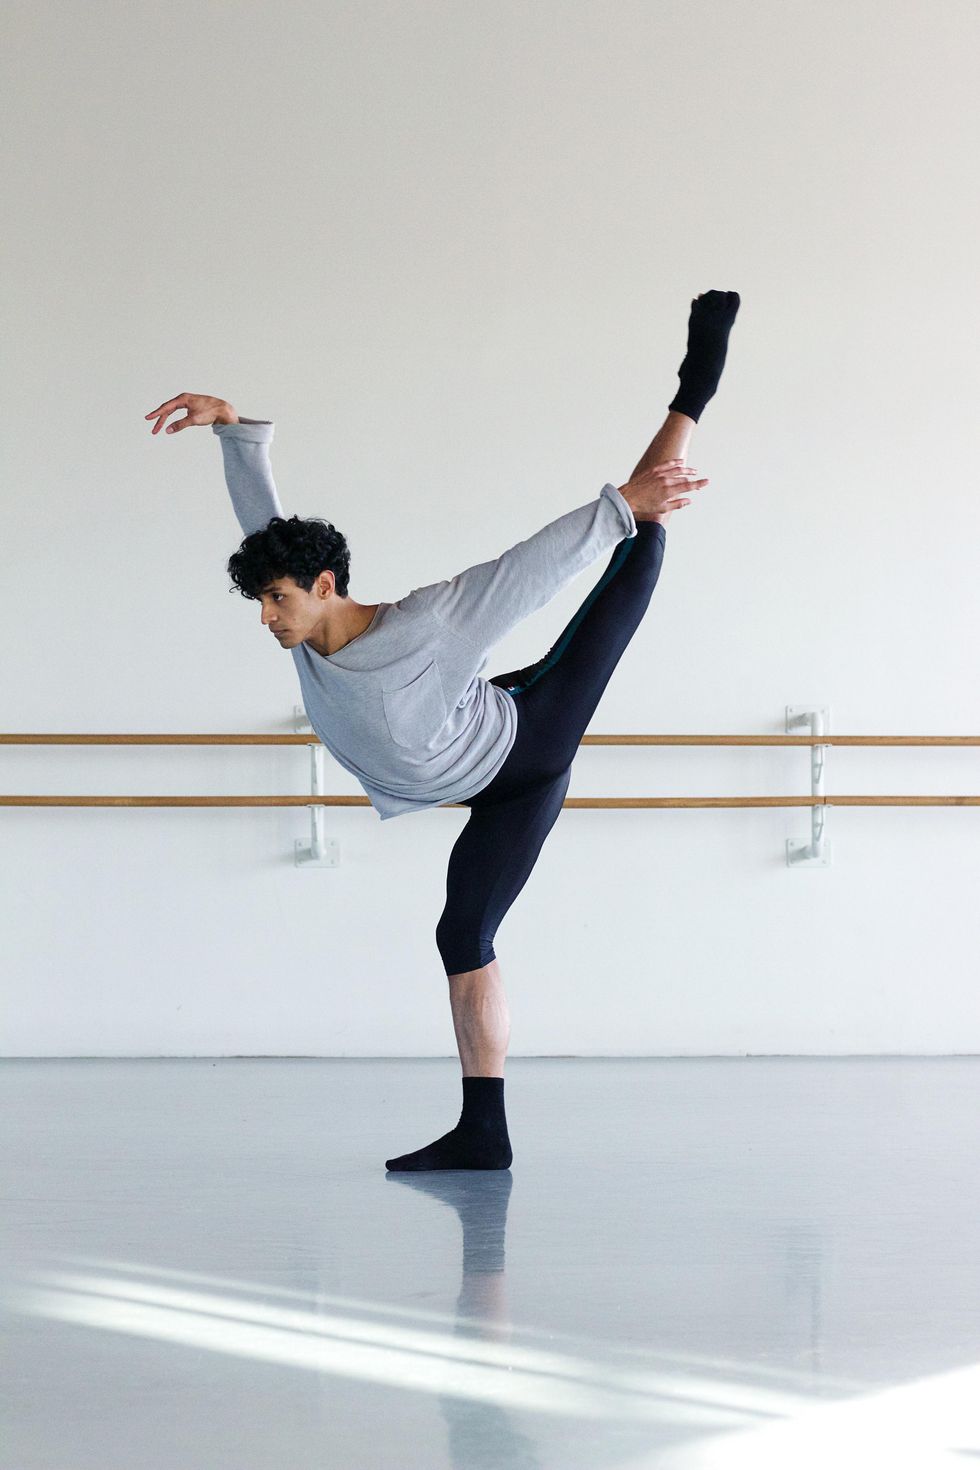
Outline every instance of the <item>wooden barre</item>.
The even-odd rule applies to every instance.
[[[685,808],[856,806],[980,806],[980,796],[947,795],[943,796],[884,796],[668,798],[628,797],[617,798],[589,797],[566,798],[561,805],[567,808]],[[366,796],[343,795],[249,796],[67,796],[0,796],[0,806],[127,807],[311,807],[316,805],[338,807],[363,807],[372,805]],[[462,807],[465,803],[451,802],[431,809]]]
[[[789,735],[585,734],[580,743],[584,745],[739,746],[802,746],[825,745],[863,746],[980,746],[980,736],[881,736],[828,734],[812,735]],[[0,744],[13,745],[63,744],[68,745],[320,745],[319,739],[313,734],[294,733],[288,734],[118,734],[0,733]]]
[[[833,796],[682,798],[625,797],[621,798],[589,797],[565,798],[563,808],[736,808],[844,806],[980,806],[980,796]],[[927,746],[931,747],[980,746],[980,736],[742,735],[599,734],[582,736],[582,745],[739,746]],[[368,797],[352,795],[240,796],[64,796],[0,796],[0,806],[181,807],[371,807]],[[0,745],[244,745],[319,746],[319,739],[313,734],[190,734],[0,733]],[[462,807],[464,803],[450,802],[441,807]]]

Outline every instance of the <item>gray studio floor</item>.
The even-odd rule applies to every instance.
[[[510,1059],[505,1074],[514,1163],[511,1172],[386,1177],[383,1160],[432,1140],[455,1123],[462,1097],[456,1060],[18,1060],[1,1063],[2,1470],[379,1470],[511,1470],[657,1466],[659,1470],[967,1466],[980,1454],[980,1059]]]

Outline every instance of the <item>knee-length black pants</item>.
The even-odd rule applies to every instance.
[[[472,811],[453,848],[448,865],[446,903],[436,929],[436,941],[447,976],[487,966],[495,958],[494,939],[499,924],[528,879],[547,836],[558,817],[570,781],[572,760],[612,673],[646,611],[662,565],[667,532],[659,522],[640,521],[636,536],[619,542],[601,578],[545,657],[528,667],[492,678],[514,698],[518,721],[515,741],[504,763],[488,785],[463,803]]]

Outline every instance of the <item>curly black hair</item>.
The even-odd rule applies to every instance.
[[[304,518],[294,515],[289,518],[274,516],[263,530],[248,535],[228,561],[227,570],[235,584],[228,591],[239,590],[242,596],[258,601],[260,592],[272,581],[288,575],[307,593],[322,570],[331,570],[335,576],[335,591],[339,597],[348,597],[350,552],[346,539],[332,524],[319,518]]]

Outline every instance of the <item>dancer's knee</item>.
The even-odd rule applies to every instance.
[[[482,935],[470,925],[456,921],[450,913],[444,912],[437,925],[435,933],[436,943],[447,976],[479,969],[489,964],[496,958],[492,939]]]

